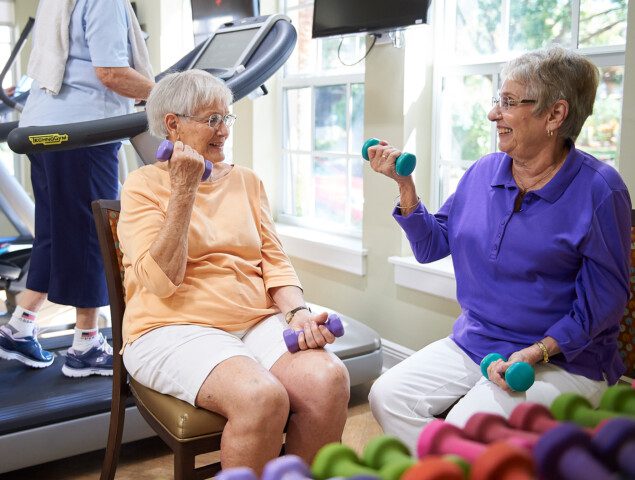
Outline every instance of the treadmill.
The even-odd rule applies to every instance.
[[[0,361],[0,473],[104,448],[107,438],[112,382],[110,377],[65,378],[60,371],[66,349],[72,342],[72,334],[41,339],[43,347],[56,353],[54,365],[40,370],[30,369],[17,362]],[[235,102],[253,92],[267,93],[263,83],[283,65],[293,50],[298,35],[288,18],[281,15],[248,18],[224,25],[164,73],[157,76],[157,80],[167,73],[192,68],[204,69],[224,79],[233,92]],[[144,163],[153,163],[156,148],[160,141],[147,133],[147,121],[145,111],[128,115],[72,124],[18,128],[10,132],[8,140],[10,148],[18,153],[67,149],[116,141],[129,138]],[[352,386],[375,379],[381,373],[382,357],[380,337],[374,330],[347,316],[341,315],[346,334],[327,348],[343,360],[349,372]],[[128,442],[156,435],[142,418],[132,403],[127,409],[123,441]],[[338,313],[317,305],[309,304],[313,310]]]

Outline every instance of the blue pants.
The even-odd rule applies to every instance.
[[[35,201],[35,236],[26,286],[33,291],[48,293],[48,299],[55,303],[83,308],[94,308],[109,304],[103,266],[90,203],[96,199],[116,199],[118,195],[118,153],[121,143],[108,144],[65,151],[30,154],[32,183]]]

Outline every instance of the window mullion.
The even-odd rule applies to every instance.
[[[571,48],[575,50],[579,45],[580,14],[580,8],[581,0],[573,0],[571,5],[572,9],[571,32],[572,39],[571,40]]]

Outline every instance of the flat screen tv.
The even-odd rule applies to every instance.
[[[416,24],[427,23],[427,16],[430,0],[314,0],[314,6],[312,36],[316,38],[365,32],[377,32],[397,29]]]
[[[232,22],[243,18],[259,16],[259,0],[191,0],[193,27],[195,42],[197,44],[206,39],[211,33],[215,31],[222,25],[228,22]]]

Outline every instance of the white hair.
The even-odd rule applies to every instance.
[[[173,73],[166,75],[154,86],[146,102],[146,110],[150,132],[160,138],[166,138],[168,133],[164,121],[165,115],[172,113],[182,115],[195,116],[200,110],[218,102],[229,106],[233,99],[233,94],[223,81],[202,70],[193,69],[185,71]]]

